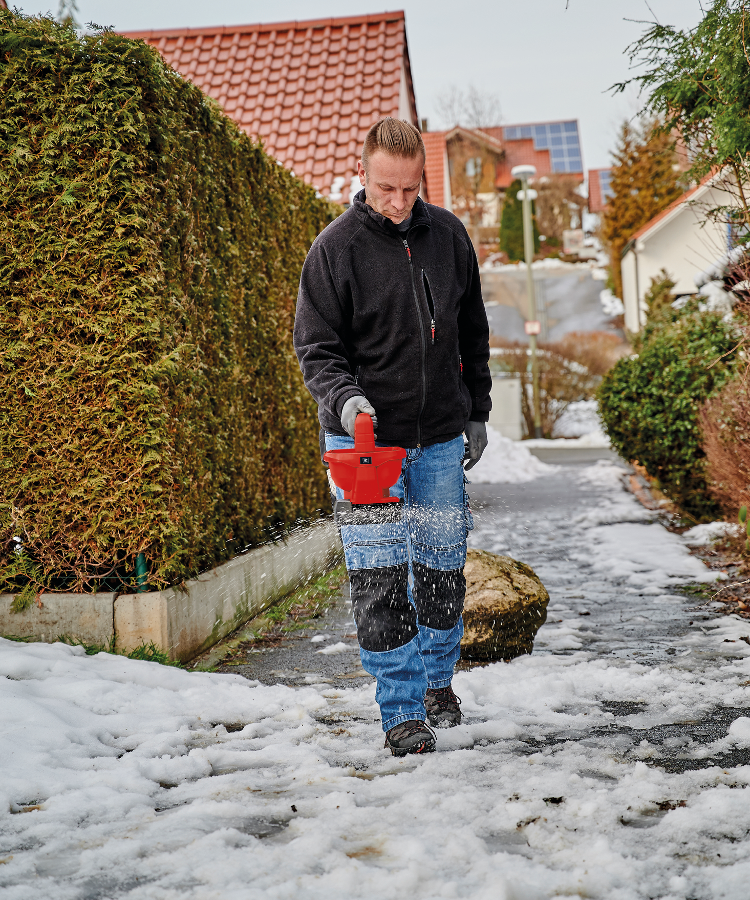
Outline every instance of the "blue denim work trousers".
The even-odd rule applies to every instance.
[[[473,527],[467,499],[462,463],[464,451],[463,437],[454,440],[408,451],[399,480],[390,493],[404,499],[404,518],[398,523],[342,526],[341,533],[352,592],[352,601],[363,667],[377,679],[376,697],[385,731],[406,720],[426,720],[424,701],[426,689],[449,686],[459,656],[463,625],[461,617],[465,591],[464,571],[467,532]],[[326,450],[354,447],[353,438],[326,433]],[[343,492],[337,488],[337,499],[343,499]]]

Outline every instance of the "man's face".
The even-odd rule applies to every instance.
[[[408,218],[419,193],[424,164],[420,153],[415,158],[405,158],[394,156],[379,150],[370,156],[366,173],[362,161],[358,161],[358,173],[361,183],[366,189],[366,202],[377,212],[397,224]]]

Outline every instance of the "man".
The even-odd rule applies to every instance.
[[[485,424],[490,411],[489,334],[476,257],[464,226],[454,215],[419,198],[425,155],[421,134],[411,124],[387,117],[369,128],[357,170],[364,189],[355,196],[352,206],[321,233],[311,247],[301,274],[293,340],[306,384],[318,406],[327,450],[352,447],[356,415],[363,412],[372,416],[379,443],[408,449],[401,476],[392,493],[404,499],[403,519],[391,524],[343,525],[341,530],[363,668],[377,678],[377,694],[387,746],[396,755],[435,750],[435,737],[425,720],[435,728],[460,724],[460,703],[450,685],[460,651],[467,533],[472,526],[462,462],[468,456],[467,470],[478,461],[487,443]],[[462,432],[469,441],[465,454]]]

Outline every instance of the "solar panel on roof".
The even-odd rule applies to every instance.
[[[506,127],[503,130],[505,141],[512,141],[533,138],[535,150],[550,150],[551,167],[553,172],[566,173],[578,173],[582,171],[581,150],[577,122],[573,121],[558,122]]]

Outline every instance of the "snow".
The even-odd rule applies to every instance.
[[[598,430],[583,434],[579,437],[575,438],[531,439],[524,441],[523,445],[530,448],[541,449],[560,449],[583,448],[605,449],[609,447],[610,443],[608,438],[601,430]]]
[[[531,269],[535,271],[556,270],[565,269],[573,271],[578,270],[597,270],[597,264],[593,261],[567,262],[553,256],[533,261]],[[495,272],[524,272],[527,264],[523,261],[516,263],[503,263],[488,259],[481,268],[491,270]]]
[[[708,545],[728,535],[741,533],[743,526],[736,523],[730,523],[722,521],[715,521],[715,522],[699,524],[689,529],[682,534],[682,539],[688,546],[695,547],[699,547]]]
[[[733,302],[737,298],[731,293],[726,292],[722,281],[711,281],[703,285],[699,290],[697,296],[705,302],[700,302],[698,307],[700,312],[704,312],[708,311],[721,313],[723,317],[723,321],[727,323],[731,322],[733,317]]]
[[[555,437],[580,437],[595,432],[599,432],[603,434],[602,425],[598,410],[598,404],[596,399],[570,402],[563,413],[557,421],[553,433]]]
[[[604,314],[608,316],[616,316],[624,314],[625,309],[623,301],[614,294],[608,287],[600,292],[600,301]]]
[[[344,642],[338,642],[315,652],[327,655],[333,655],[358,650],[358,645],[354,644],[347,644]]]
[[[438,753],[396,760],[384,750],[373,683],[339,689],[324,683],[268,686],[233,675],[194,673],[103,653],[88,657],[80,647],[0,641],[0,891],[4,899],[205,900],[353,900],[406,895],[414,899],[551,900],[577,896],[606,900],[745,900],[750,870],[748,855],[750,765],[728,764],[725,756],[750,745],[750,622],[736,616],[704,617],[685,632],[685,598],[673,593],[675,584],[711,580],[714,575],[622,487],[623,467],[604,461],[581,469],[552,467],[549,477],[509,487],[530,503],[516,514],[509,505],[478,514],[472,544],[530,561],[551,590],[549,614],[533,655],[458,672],[453,682],[466,720],[459,728],[438,731]],[[711,724],[722,711],[737,715],[699,744],[682,731],[698,721]],[[671,772],[663,761],[678,751],[705,767]]]
[[[479,462],[466,475],[472,483],[523,483],[557,471],[558,467],[544,463],[531,454],[526,446],[527,442],[516,442],[504,436],[488,424],[487,428],[488,444]]]

